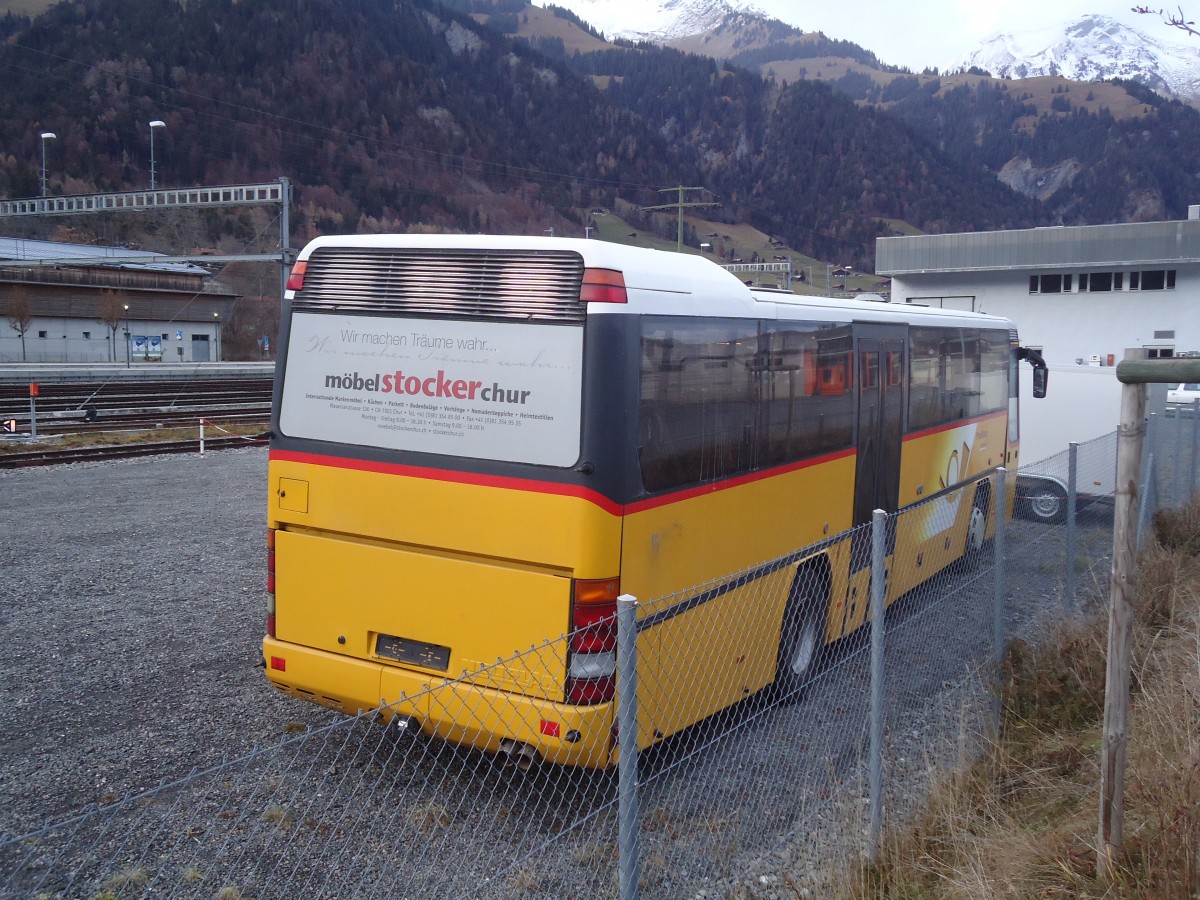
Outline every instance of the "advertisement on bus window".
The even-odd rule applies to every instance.
[[[291,437],[476,458],[559,466],[574,465],[579,453],[582,370],[582,331],[581,327],[520,323],[411,319],[298,312],[292,317],[280,416],[281,431]]]

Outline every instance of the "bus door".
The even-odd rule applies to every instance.
[[[867,571],[871,561],[871,535],[869,525],[875,508],[894,513],[898,508],[906,374],[907,370],[905,328],[896,326],[857,325],[855,345],[856,444],[857,452],[853,520],[855,528],[851,550],[851,575],[845,625],[852,628],[861,621],[869,604]],[[895,541],[895,517],[889,519],[886,534],[886,553],[891,555]]]

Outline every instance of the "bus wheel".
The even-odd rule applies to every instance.
[[[964,551],[964,561],[970,564],[977,562],[986,542],[988,494],[981,486],[975,493],[967,529],[967,534]]]
[[[814,585],[802,583],[813,579],[811,573],[802,572],[797,575],[785,611],[781,631],[774,685],[776,700],[798,700],[818,672],[825,657],[826,600],[819,596]]]

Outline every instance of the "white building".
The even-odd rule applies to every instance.
[[[1041,348],[1048,364],[1110,364],[1121,359],[1125,347],[1146,347],[1149,357],[1170,356],[1186,351],[1200,351],[1200,207],[1191,207],[1188,220],[1092,226],[1074,226],[993,232],[882,238],[877,240],[876,273],[891,277],[891,301],[987,312],[1014,319],[1024,344]]]
[[[84,363],[203,362],[220,360],[221,326],[228,325],[237,295],[216,280],[206,268],[190,264],[164,261],[163,255],[130,249],[0,237],[0,363]]]

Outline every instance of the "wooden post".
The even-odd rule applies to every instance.
[[[1114,542],[1110,594],[1110,609],[1104,716],[1102,738],[1101,789],[1097,843],[1097,878],[1111,877],[1114,860],[1123,843],[1123,791],[1126,762],[1133,605],[1139,497],[1142,487],[1139,482],[1145,426],[1146,388],[1144,383],[1124,383],[1122,389],[1117,459],[1117,479],[1114,515]],[[1126,350],[1125,360],[1143,358],[1142,350]]]

